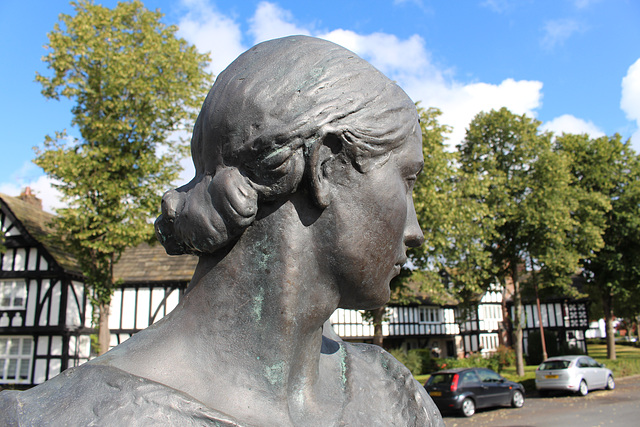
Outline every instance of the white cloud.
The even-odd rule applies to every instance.
[[[344,30],[336,30],[320,36],[337,43],[353,51],[367,60],[400,85],[414,101],[421,101],[423,107],[436,107],[442,110],[441,122],[453,127],[448,142],[454,146],[463,140],[467,126],[477,113],[505,107],[517,114],[536,115],[535,110],[541,106],[542,92],[542,83],[537,81],[516,81],[508,78],[498,84],[480,83],[463,83],[451,78],[451,72],[433,64],[423,39],[416,35],[404,40],[399,39],[394,35],[378,33],[363,35]]]
[[[555,118],[552,120],[543,124],[540,128],[545,131],[550,131],[557,135],[561,135],[562,133],[579,134],[588,134],[590,137],[595,138],[605,136],[605,133],[592,122],[581,119],[569,114],[565,114]]]
[[[270,2],[263,1],[259,4],[253,17],[249,19],[250,24],[249,33],[253,36],[255,44],[264,41],[291,35],[310,35],[310,32],[306,29],[298,26],[292,22],[294,18],[290,11],[285,10]]]
[[[449,137],[449,144],[455,146],[463,140],[469,124],[476,114],[483,111],[495,110],[505,107],[515,114],[526,114],[535,118],[537,109],[541,106],[542,94],[542,83],[537,81],[531,81],[507,79],[498,84],[478,83],[471,83],[467,84],[441,79],[426,81],[419,79],[415,79],[406,85],[406,90],[414,100],[421,100],[424,107],[431,106],[439,108],[443,113],[439,122],[452,126],[452,132]]]
[[[430,67],[428,54],[425,48],[424,40],[419,35],[414,35],[404,40],[399,39],[396,35],[381,33],[375,33],[367,35],[361,35],[349,30],[340,29],[324,34],[319,34],[318,36],[338,44],[356,53],[367,60],[382,72],[394,78],[399,78],[425,72]]]
[[[544,35],[541,43],[544,48],[548,49],[552,49],[557,45],[561,45],[570,37],[574,34],[585,30],[584,26],[575,20],[566,18],[568,19],[562,19],[547,21],[543,29]]]
[[[35,196],[42,200],[43,208],[46,211],[53,214],[56,209],[64,207],[64,203],[61,202],[61,193],[51,185],[52,181],[45,175],[41,175],[41,176],[32,181],[19,183],[4,183],[0,184],[0,193],[6,194],[13,197],[19,196],[26,187],[30,187]]]
[[[622,80],[622,89],[620,106],[629,120],[635,121],[636,126],[636,130],[631,138],[635,147],[640,147],[640,58],[635,63],[630,66],[625,77]]]
[[[240,54],[247,49],[242,43],[242,33],[238,24],[231,18],[219,13],[211,7],[209,3],[203,0],[184,0],[183,2],[188,9],[187,13],[178,23],[179,28],[178,35],[196,46],[201,53],[210,52],[211,62],[208,71],[218,74]]]

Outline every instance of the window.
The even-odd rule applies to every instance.
[[[419,307],[419,323],[440,323],[441,321],[440,308],[436,307]]]
[[[501,381],[502,377],[498,374],[491,370],[487,369],[478,369],[477,372],[478,375],[482,381],[482,382],[497,383]]]
[[[432,375],[431,375],[429,379],[427,384],[430,385],[436,385],[440,384],[445,385],[447,386],[451,384],[453,377],[455,374],[450,373],[448,374],[444,374],[436,373]]]
[[[462,374],[461,382],[460,380],[461,385],[469,385],[471,384],[480,382],[480,381],[477,375],[472,371],[469,371]]]
[[[539,366],[538,370],[555,370],[566,369],[570,366],[570,361],[566,360],[555,360],[551,361],[548,361],[544,362]]]
[[[0,337],[0,381],[7,383],[22,383],[30,381],[30,376],[33,346],[33,337],[6,337]]]
[[[27,291],[26,288],[26,283],[22,280],[4,280],[0,282],[0,309],[21,309],[25,308]]]

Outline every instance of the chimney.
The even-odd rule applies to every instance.
[[[42,201],[33,194],[31,189],[30,187],[26,187],[22,193],[18,197],[18,198],[23,201],[42,210]]]

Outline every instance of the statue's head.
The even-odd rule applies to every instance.
[[[340,152],[359,173],[366,174],[368,170],[383,162],[410,136],[420,135],[418,117],[414,103],[397,85],[355,54],[331,42],[304,36],[293,36],[261,43],[240,56],[218,76],[204,103],[193,132],[191,148],[196,174],[189,184],[164,194],[161,215],[156,222],[157,236],[170,254],[210,254],[226,246],[241,234],[255,219],[261,205],[289,197],[314,180],[313,159],[321,145]],[[310,193],[311,202],[321,209],[326,207],[327,201]]]

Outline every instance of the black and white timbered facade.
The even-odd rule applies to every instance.
[[[24,200],[0,194],[0,225],[5,237],[5,253],[1,254],[0,271],[0,383],[27,386],[40,383],[68,368],[86,362],[90,357],[91,305],[87,298],[83,281],[75,260],[49,241],[51,215],[44,212],[36,205],[37,199],[27,193]]]
[[[387,307],[382,326],[382,335],[384,339],[385,346],[389,348],[401,347],[406,349],[421,348],[431,348],[443,357],[456,357],[459,344],[456,342],[459,334],[459,326],[455,320],[455,310],[451,307],[428,304],[430,305],[398,306],[391,305]],[[349,309],[337,309],[330,318],[335,332],[344,339],[350,341],[371,342],[374,335],[374,325],[363,317],[362,311]]]
[[[586,338],[586,333],[589,328],[588,307],[588,299],[565,299],[560,298],[553,300],[548,300],[540,303],[540,310],[541,316],[538,315],[538,308],[535,302],[524,303],[521,315],[521,323],[523,327],[523,347],[527,352],[529,337],[532,332],[540,333],[540,316],[542,320],[544,330],[555,332],[558,340],[558,345],[579,348],[582,352],[587,353]],[[511,317],[514,317],[514,307],[510,306]]]
[[[431,348],[433,354],[439,357],[460,357],[467,353],[474,352],[492,353],[501,343],[499,334],[502,327],[502,289],[492,288],[484,294],[477,305],[465,309],[459,308],[457,304],[437,305],[425,300],[423,304],[406,306],[388,306],[382,326],[382,331],[385,347],[410,349],[419,348]],[[338,309],[331,318],[334,329],[344,340],[369,342],[373,340],[374,326],[363,318],[360,311],[354,310]]]
[[[112,298],[109,325],[111,332],[111,347],[118,345],[135,333],[158,321],[175,308],[182,298],[191,279],[197,263],[197,257],[188,255],[174,256],[168,256],[163,247],[158,244],[151,246],[147,244],[142,244],[137,247],[129,249],[125,252],[114,269],[114,275],[118,280],[122,281],[122,285],[117,288]]]
[[[502,344],[504,344],[503,305],[504,292],[502,287],[497,285],[491,285],[489,289],[481,298],[478,304],[468,308],[456,308],[455,315],[458,320],[460,328],[461,345],[460,352],[464,354],[479,352],[484,353],[492,353]]]

